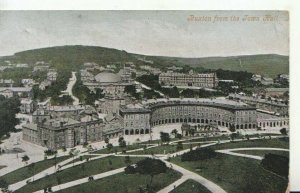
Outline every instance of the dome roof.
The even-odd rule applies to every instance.
[[[108,72],[104,72],[100,73],[95,76],[95,80],[98,82],[104,83],[119,82],[121,81],[121,77],[117,74],[112,73]]]

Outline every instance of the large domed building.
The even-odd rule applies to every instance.
[[[90,82],[84,82],[84,85],[88,87],[90,90],[95,91],[96,88],[99,88],[103,90],[106,94],[116,95],[122,94],[124,91],[125,86],[130,85],[133,83],[123,81],[121,75],[119,74],[114,73],[110,72],[101,72],[94,77],[94,81]]]
[[[103,83],[116,83],[121,82],[121,76],[120,76],[117,74],[109,72],[102,72],[98,74],[95,77],[96,82]]]

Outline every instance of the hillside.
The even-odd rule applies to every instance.
[[[148,57],[156,61],[163,61],[166,63],[177,65],[188,65],[194,67],[201,67],[207,69],[219,69],[237,71],[246,71],[254,73],[261,74],[268,76],[273,77],[281,73],[289,73],[289,56],[284,56],[272,54],[268,54],[266,55],[253,55],[241,56],[219,57],[195,58],[185,58],[163,57]]]
[[[158,56],[146,56],[138,54],[128,53],[126,51],[108,48],[92,46],[81,46],[63,46],[44,48],[31,50],[15,53],[14,55],[0,58],[0,64],[7,60],[13,62],[34,64],[37,61],[43,61],[52,63],[56,67],[60,68],[77,69],[85,62],[95,62],[99,64],[107,64],[117,62],[134,62],[138,65],[142,65],[144,63],[136,59],[139,57],[146,57],[147,60],[153,60],[156,67],[161,66],[159,67],[174,65],[182,66],[187,65],[194,67],[201,67],[207,69],[219,69],[238,71],[250,71],[248,72],[263,74],[274,78],[277,74],[284,73],[288,73],[289,69],[289,56],[284,56],[271,54],[265,55],[253,55],[241,56],[219,57],[195,58],[182,58]]]

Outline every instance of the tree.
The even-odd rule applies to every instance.
[[[16,114],[19,113],[20,109],[19,108],[20,104],[20,100],[16,97],[8,98],[6,98],[2,95],[0,95],[0,138],[5,135],[8,135],[9,133],[10,132],[15,131],[15,126],[19,124],[19,119],[16,118]]]
[[[183,145],[181,141],[177,143],[176,150],[179,151],[177,150],[182,150],[183,149]]]
[[[177,133],[178,133],[177,129],[173,129],[171,132],[171,134],[173,134],[176,138]]]
[[[167,142],[171,141],[170,140],[170,138],[169,133],[160,132],[160,136],[162,143]]]
[[[107,147],[109,151],[113,148],[113,146],[110,142],[108,145],[107,143]]]
[[[136,168],[132,167],[133,166],[128,166],[125,170],[126,173],[126,170],[134,173],[138,173],[146,175],[150,175],[151,177],[149,185],[149,187],[151,187],[154,176],[160,174],[160,173],[164,173],[167,171],[167,167],[165,163],[163,161],[156,159],[150,158],[146,158],[142,160],[141,160],[136,163]],[[127,168],[131,167],[130,168],[130,169]]]
[[[118,141],[119,142],[119,146],[122,148],[125,148],[126,146],[126,142],[123,137],[120,137]]]
[[[129,156],[125,156],[125,160],[124,161],[126,165],[130,165],[131,164],[131,160]]]
[[[283,135],[287,135],[287,129],[286,128],[282,128],[281,130],[280,128],[280,133]]]
[[[25,154],[22,158],[22,162],[27,162],[30,158],[26,155]]]
[[[178,134],[177,133],[176,138],[181,139],[182,138],[182,134]]]

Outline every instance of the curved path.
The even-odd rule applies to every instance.
[[[254,147],[252,148],[240,148],[228,149],[220,150],[216,150],[216,152],[222,153],[235,156],[245,157],[259,160],[262,160],[263,158],[262,156],[258,156],[246,154],[238,153],[232,151],[236,151],[251,150],[264,150],[281,151],[289,151],[288,149],[278,148],[259,147]]]
[[[172,191],[174,189],[174,185],[177,187],[179,185],[185,181],[185,180],[190,179],[197,181],[199,183],[204,186],[213,193],[225,193],[227,192],[220,187],[220,186],[209,180],[203,177],[196,173],[190,171],[173,163],[167,162],[166,160],[160,159],[163,161],[171,168],[183,174],[182,178],[181,178],[163,189],[158,192],[159,193],[164,193]]]
[[[67,86],[67,89],[64,91],[62,91],[63,94],[59,96],[61,96],[66,94],[70,96],[71,96],[74,101],[73,100],[73,105],[79,105],[79,99],[73,95],[72,89],[76,82],[77,81],[76,72],[72,72],[72,76],[69,80],[69,82]]]
[[[155,157],[161,160],[167,164],[167,166],[183,174],[183,176],[178,180],[158,192],[163,193],[168,192],[174,189],[174,185],[177,186],[184,182],[184,181],[188,179],[192,179],[196,181],[204,186],[209,190],[214,193],[226,193],[226,191],[216,184],[203,177],[198,174],[188,170],[173,163],[166,161],[169,156],[178,156],[190,150],[187,149],[168,155],[163,154],[161,155],[156,154]],[[253,148],[240,148],[220,150],[216,150],[217,152],[232,155],[262,160],[262,157],[237,153],[231,151],[246,150],[264,150],[285,151],[289,151],[288,149],[274,148],[255,147]],[[16,183],[9,186],[9,189],[14,191],[26,185],[26,180],[34,178],[36,180],[42,178],[46,175],[52,174],[56,172],[56,168],[53,166],[49,168],[31,177]],[[67,188],[88,182],[87,178],[83,178],[77,180],[65,183],[58,186],[53,187],[56,191],[62,188]],[[60,169],[62,170],[81,164],[85,162],[85,160],[69,164],[74,158],[70,158],[59,163],[58,165],[65,165]],[[124,156],[147,157],[152,157],[154,156],[148,155],[134,155],[122,154],[121,155],[119,151],[117,154],[97,154],[100,155],[89,160],[99,159],[104,157],[113,155],[116,156]],[[99,179],[105,177],[124,171],[124,168],[120,168],[112,171],[99,174],[96,175],[95,179]],[[202,145],[200,148],[211,146],[217,144],[213,142],[213,143]],[[230,141],[224,140],[219,142],[217,143],[226,143]],[[142,149],[134,149],[136,150],[131,150],[132,152],[137,151]],[[147,148],[152,148],[157,146],[151,146]],[[88,154],[86,153],[80,154],[82,155]],[[243,140],[235,140],[238,141],[244,141]],[[197,146],[192,149],[198,148]],[[80,156],[79,154],[76,158]]]

